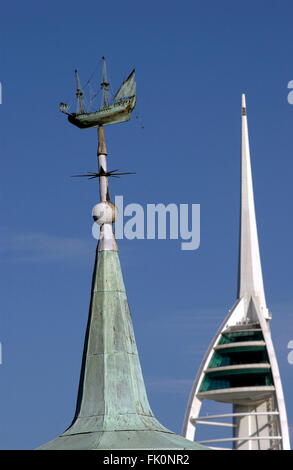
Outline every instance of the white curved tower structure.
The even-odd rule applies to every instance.
[[[241,155],[241,212],[238,297],[234,306],[229,312],[211,344],[202,362],[191,393],[184,421],[183,436],[194,441],[197,427],[201,425],[213,425],[222,429],[224,425],[232,428],[232,437],[209,439],[202,442],[217,446],[231,442],[234,450],[263,450],[267,449],[284,450],[290,449],[290,445],[286,411],[280,375],[270,331],[270,323],[271,317],[266,304],[263,282],[258,240],[253,191],[245,98],[242,94],[242,132]],[[211,401],[232,404],[231,413],[200,415],[202,403],[207,400],[211,406]]]

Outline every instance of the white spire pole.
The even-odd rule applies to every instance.
[[[241,220],[240,243],[239,272],[239,277],[238,298],[248,298],[255,297],[258,301],[260,306],[263,311],[266,318],[269,319],[269,314],[266,305],[260,257],[257,229],[255,212],[253,188],[248,131],[246,105],[245,95],[242,93],[242,127],[241,150]]]
[[[93,215],[94,219],[100,226],[100,236],[98,248],[98,251],[116,251],[118,250],[114,235],[112,225],[117,217],[117,210],[114,205],[110,201],[108,189],[108,176],[100,176],[100,203],[95,206],[93,210]],[[103,126],[98,126],[98,155],[99,171],[103,170],[106,174],[107,170],[107,151]]]

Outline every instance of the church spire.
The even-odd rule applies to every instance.
[[[116,215],[116,208],[110,201],[108,185],[108,177],[111,172],[107,172],[106,160],[107,154],[104,131],[101,126],[98,130],[99,141],[98,148],[99,170],[98,176],[100,181],[100,203],[95,206],[93,212],[94,219],[100,226],[100,239],[98,245],[93,276],[89,314],[85,340],[76,410],[72,424],[65,432],[55,439],[41,446],[41,450],[51,450],[66,449],[70,450],[111,449],[181,449],[200,450],[205,448],[171,432],[162,425],[154,416],[149,405],[137,350],[129,308],[119,260],[118,251],[112,228]]]

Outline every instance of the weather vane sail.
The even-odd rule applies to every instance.
[[[87,112],[84,102],[84,95],[77,70],[75,71],[77,88],[76,92],[77,104],[77,111],[72,113],[68,113],[69,106],[63,102],[59,104],[60,111],[67,115],[69,122],[82,129],[102,126],[124,122],[130,120],[131,115],[136,103],[136,93],[135,68],[123,82],[112,100],[109,99],[109,90],[110,84],[107,79],[106,62],[105,57],[102,57],[102,80],[101,84],[102,94],[102,102],[100,108],[93,112]]]

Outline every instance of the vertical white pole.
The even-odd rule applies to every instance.
[[[98,251],[116,251],[118,250],[113,231],[112,227],[112,223],[106,223],[100,226],[100,238],[99,242]],[[107,169],[107,151],[103,126],[98,126],[98,156],[99,170],[103,169],[106,173]],[[100,198],[101,202],[107,203],[108,195],[108,176],[102,176],[99,178],[100,182]]]

